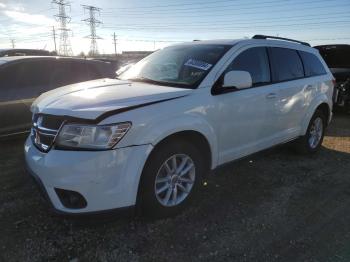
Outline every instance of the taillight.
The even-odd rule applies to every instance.
[[[336,84],[336,79],[334,79],[332,81],[335,88]]]

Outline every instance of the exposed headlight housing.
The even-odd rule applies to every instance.
[[[131,126],[131,122],[124,122],[110,125],[67,124],[62,127],[56,139],[55,143],[58,148],[69,149],[77,149],[100,150],[104,150],[113,148],[123,137],[127,133]]]

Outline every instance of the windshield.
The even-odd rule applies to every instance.
[[[213,67],[231,46],[225,45],[212,45],[199,44],[197,45],[185,45],[168,47],[158,51],[150,55],[139,62],[132,66],[118,77],[123,80],[139,81],[162,85],[191,88],[196,88]]]
[[[329,68],[350,68],[350,46],[330,46],[328,47],[319,49],[321,55],[324,59]]]

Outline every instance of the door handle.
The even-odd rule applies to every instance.
[[[273,99],[277,97],[277,94],[275,93],[270,93],[266,95],[266,98],[269,99]]]

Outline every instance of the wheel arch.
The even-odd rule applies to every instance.
[[[323,102],[324,103],[319,104],[315,111],[320,110],[325,116],[327,120],[327,123],[326,123],[328,126],[330,115],[331,115],[331,111],[329,105],[327,103]]]
[[[330,121],[332,113],[330,104],[328,102],[327,98],[323,97],[319,99],[312,105],[314,106],[310,106],[308,111],[303,120],[302,127],[302,135],[305,135],[306,132],[310,121],[312,117],[317,110],[320,110],[325,114],[327,121],[326,125],[327,124],[328,125]]]
[[[153,151],[157,149],[157,147],[165,143],[176,140],[180,140],[188,142],[194,145],[199,148],[200,152],[204,154],[203,155],[207,164],[207,168],[210,169],[212,165],[213,160],[213,156],[211,147],[209,142],[206,136],[200,132],[195,130],[182,130],[184,131],[179,131],[168,135],[159,141],[154,147],[151,153],[150,152],[151,155]]]
[[[161,139],[154,145],[152,149],[149,153],[147,158],[144,164],[143,169],[146,167],[150,158],[157,148],[167,143],[179,140],[186,141],[193,144],[198,147],[200,152],[204,152],[205,162],[207,165],[207,170],[209,171],[212,164],[212,152],[211,148],[210,143],[207,138],[204,134],[198,131],[194,130],[183,130],[169,134]],[[139,180],[136,198],[136,204],[137,212],[139,213],[141,212],[142,192],[142,187],[141,189],[143,178],[143,172],[142,172]],[[204,177],[210,172],[205,172]]]

